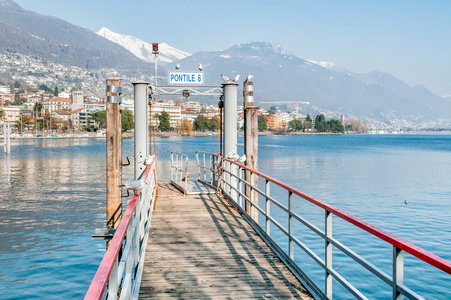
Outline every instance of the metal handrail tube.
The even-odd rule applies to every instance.
[[[147,166],[140,179],[151,181],[148,187],[146,185],[138,192],[134,193],[125,211],[112,239],[87,292],[84,299],[88,300],[99,299],[103,299],[107,285],[111,286],[108,293],[116,297],[119,287],[122,287],[121,297],[129,298],[133,289],[132,284],[139,284],[140,280],[140,271],[133,273],[137,277],[134,281],[131,274],[133,268],[136,267],[137,260],[137,256],[141,256],[138,260],[142,260],[142,253],[144,249],[145,245],[140,244],[141,236],[147,237],[142,229],[147,230],[144,226],[150,222],[146,219],[151,215],[151,211],[154,206],[149,204],[154,200],[156,195],[154,190],[156,187],[154,174],[149,175],[150,171],[155,170],[156,160],[156,155],[153,155],[153,162]],[[153,195],[151,199],[142,199],[143,195],[147,198],[149,194]],[[119,262],[119,255],[122,249],[122,256]],[[142,262],[138,267],[142,269]],[[136,249],[139,252],[133,254]],[[123,277],[124,271],[126,275]],[[135,254],[135,259],[132,258]],[[126,241],[124,246],[124,240]]]
[[[258,171],[252,169],[246,166],[242,165],[242,168],[254,173],[255,174],[260,177],[268,180],[273,183],[318,206],[345,220],[354,225],[391,244],[432,265],[449,274],[451,274],[451,262],[410,243],[360,219],[329,204],[292,187],[280,181]],[[230,160],[223,159],[233,163],[238,164]],[[218,154],[211,154],[216,156]]]
[[[228,159],[223,158],[216,154],[208,154],[212,157],[216,157],[223,162],[238,165],[240,172],[238,176],[224,168],[223,172],[228,174],[230,178],[237,178],[239,183],[238,189],[230,185],[225,178],[221,179],[224,185],[228,187],[229,191],[233,190],[237,192],[239,199],[244,198],[246,203],[250,203],[252,208],[256,208],[259,213],[266,218],[266,227],[270,222],[289,238],[289,245],[292,241],[307,254],[319,265],[326,270],[326,282],[328,273],[358,299],[368,299],[335,270],[331,268],[331,261],[327,264],[294,236],[290,235],[290,229],[286,229],[277,221],[249,199],[242,191],[241,184],[249,188],[264,197],[266,201],[265,206],[268,211],[269,203],[273,203],[288,215],[290,220],[297,220],[324,240],[327,248],[329,244],[334,246],[347,256],[372,273],[384,282],[393,287],[393,298],[397,300],[397,295],[403,295],[412,299],[424,299],[403,284],[403,267],[404,263],[403,252],[404,251],[433,266],[451,275],[451,262],[450,262],[378,228],[337,208],[266,175]],[[331,218],[333,214],[344,220],[392,245],[400,257],[393,256],[393,273],[396,278],[389,275],[369,262],[340,242],[332,237]],[[329,227],[331,233],[327,234],[317,227],[273,198],[269,193],[269,183],[275,184],[289,192],[289,200],[294,195],[298,196],[323,209],[327,212],[325,222],[330,222]],[[254,175],[266,180],[265,185],[265,193],[242,178],[241,174],[242,170],[250,171]],[[325,293],[318,296],[332,298],[331,289],[326,297]],[[256,222],[255,224],[261,234],[265,233]],[[326,290],[332,287],[331,282],[326,285]],[[238,206],[244,212],[243,205]],[[289,253],[289,257],[293,258],[293,253]],[[214,167],[209,170],[214,173]]]
[[[252,206],[262,213],[262,215],[266,217],[283,233],[288,237],[290,237],[290,235],[289,231],[276,220],[272,217],[266,214],[264,210],[250,201],[248,197],[246,195],[242,194],[242,196],[246,201],[250,202]],[[296,244],[313,259],[320,265],[324,268],[325,268],[325,266],[324,261],[315,254],[311,249],[301,242],[296,238],[296,237],[292,236],[291,237]],[[238,190],[233,187],[230,187],[236,191]]]
[[[328,269],[328,271],[333,277],[335,279],[350,292],[358,299],[363,299],[367,300],[368,298],[366,297],[359,291],[350,283],[335,270],[333,269]]]

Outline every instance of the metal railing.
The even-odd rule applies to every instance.
[[[153,161],[146,168],[142,174],[140,179],[147,181],[142,189],[134,192],[133,196],[129,203],[120,223],[111,241],[86,295],[85,299],[89,300],[100,299],[136,299],[138,298],[146,248],[152,214],[156,197],[156,155],[153,155]]]
[[[365,295],[354,286],[332,266],[333,257],[332,252],[332,246],[390,286],[392,299],[401,299],[405,296],[410,299],[425,299],[404,284],[404,252],[408,253],[428,264],[451,275],[451,262],[450,262],[374,226],[339,209],[264,174],[232,161],[211,153],[197,152],[199,180],[206,184],[217,186],[223,184],[222,193],[229,198],[258,233],[279,256],[297,277],[317,298],[326,299],[332,299],[332,279],[334,279],[358,299],[368,299]],[[332,235],[333,230],[332,223],[333,215],[357,227],[378,238],[392,247],[392,273],[388,274],[346,246]],[[295,245],[304,252],[324,270],[325,274],[324,278],[325,286],[323,291],[294,261]],[[294,196],[304,199],[313,204],[324,211],[324,218],[321,222],[325,225],[323,231],[294,211]],[[294,235],[295,226],[303,225],[325,242],[322,251],[323,258],[306,245],[306,241]],[[270,230],[271,224],[279,229],[287,238],[288,249],[283,251],[281,246],[272,239]],[[288,193],[285,205],[271,195],[271,184],[281,188]],[[285,222],[279,222],[271,212],[272,205],[276,207],[286,214]],[[255,176],[264,181],[264,190],[251,184]],[[265,202],[262,208],[254,203],[255,193],[261,196]],[[259,217],[254,215],[254,211],[264,219],[264,226],[260,226],[255,220]],[[251,180],[245,181],[243,173],[247,172]],[[251,206],[250,213],[246,213],[246,203]],[[198,160],[201,153],[203,160]],[[233,171],[232,164],[237,171]],[[286,223],[286,227],[280,223]]]
[[[188,156],[185,154],[177,152],[171,152],[171,183],[177,187],[181,190],[186,194],[188,191],[188,182],[189,178],[188,165]]]

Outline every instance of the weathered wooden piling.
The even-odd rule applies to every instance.
[[[250,75],[243,84],[244,116],[244,145],[246,158],[245,165],[255,170],[258,170],[258,110],[256,106],[254,106],[254,94],[252,78]],[[246,196],[256,205],[258,205],[258,195],[256,191],[251,192],[250,188],[246,185]],[[251,204],[246,201],[246,212],[251,215],[254,220],[258,223],[258,212],[256,208],[251,209]],[[246,181],[251,182],[253,186],[258,186],[258,180],[257,176],[253,176],[250,171],[246,171]]]
[[[107,196],[106,218],[107,224],[107,228],[117,228],[118,225],[121,219],[122,210],[121,199],[121,182],[122,160],[122,142],[121,105],[122,83],[122,79],[112,78],[106,80],[106,99],[107,97],[106,110],[107,127],[106,134],[106,158]]]

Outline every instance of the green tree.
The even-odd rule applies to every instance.
[[[268,109],[268,114],[275,115],[276,113],[276,111],[271,109],[269,111]]]
[[[40,114],[42,109],[42,103],[40,102],[38,102],[34,105],[33,110],[34,115],[36,115],[36,116]]]
[[[13,84],[14,88],[15,88],[19,89],[21,86],[21,84],[17,81],[15,81],[14,86]]]
[[[312,129],[314,126],[312,122],[310,121],[304,121],[303,126],[303,131]]]
[[[306,120],[304,121],[311,122],[313,123],[313,121],[310,115],[308,114],[307,113]]]
[[[194,121],[194,130],[199,131],[204,130],[208,130],[209,128],[209,122],[208,118],[203,115],[198,115]]]
[[[106,110],[101,110],[103,111],[98,111],[92,114],[91,115],[91,119],[95,121],[99,126],[101,128],[105,128],[106,126]],[[122,117],[123,119],[123,116]]]
[[[258,130],[261,131],[267,130],[267,118],[263,115],[259,115],[258,118]]]
[[[319,132],[324,132],[328,131],[328,125],[326,121],[325,117],[322,113],[321,115],[317,115],[315,119],[315,124],[314,126],[316,131]]]
[[[156,116],[159,120],[159,127],[157,127],[161,130],[169,130],[171,129],[170,124],[170,118],[169,114],[165,111],[164,111],[160,114],[156,115]]]
[[[16,92],[14,96],[14,100],[13,104],[16,105],[20,105],[22,104],[20,98],[21,100],[20,93],[18,92]]]
[[[48,93],[52,92],[52,89],[47,86],[48,85],[42,84],[39,86],[39,90],[42,90]]]
[[[56,85],[54,92],[54,96],[56,96],[57,97],[59,93],[58,87]]]
[[[330,131],[338,133],[340,133],[344,132],[344,127],[340,121],[338,120],[332,119],[327,123],[329,123],[329,127]]]
[[[130,130],[134,128],[134,118],[133,114],[130,110],[126,109],[125,108],[122,112],[122,129],[125,130]],[[106,112],[105,110],[105,114],[106,116]],[[161,122],[160,120],[160,124],[161,126]],[[106,122],[106,117],[105,120]]]
[[[303,125],[301,120],[291,120],[288,124],[289,128],[295,131],[301,130],[303,129]]]
[[[208,124],[208,129],[212,131],[214,131],[218,130],[219,119],[216,116],[209,119]]]

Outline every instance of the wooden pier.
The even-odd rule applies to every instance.
[[[156,208],[153,215],[147,247],[139,297],[141,299],[175,298],[180,299],[279,299],[286,298],[313,299],[306,290],[269,247],[261,239],[252,228],[225,199],[214,194],[184,195],[170,184],[159,184]]]

